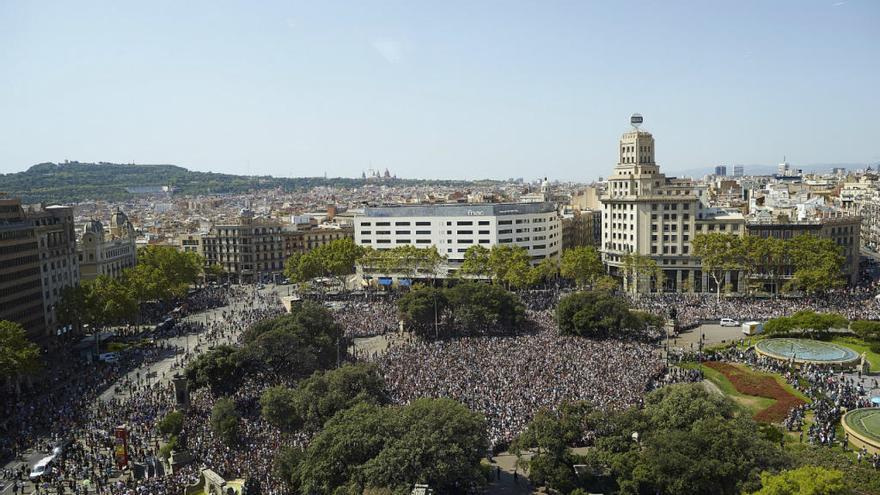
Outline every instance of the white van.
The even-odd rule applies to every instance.
[[[739,326],[739,322],[730,318],[722,318],[720,321],[720,326],[725,327],[732,327]]]
[[[37,462],[32,469],[29,475],[29,480],[36,480],[40,478],[47,473],[51,465],[55,458],[55,456],[53,455],[44,458]]]
[[[115,363],[119,361],[119,354],[115,352],[109,352],[107,353],[103,353],[98,356],[98,360],[107,363]]]

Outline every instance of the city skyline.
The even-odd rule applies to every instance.
[[[465,179],[550,176],[562,180],[588,181],[605,175],[615,162],[617,140],[633,111],[645,115],[645,128],[658,137],[657,161],[667,172],[710,170],[717,164],[771,165],[783,159],[808,169],[811,164],[876,164],[880,156],[872,147],[878,127],[869,116],[880,109],[880,101],[872,96],[880,76],[877,64],[868,64],[880,42],[872,27],[880,11],[874,2],[829,2],[741,3],[706,11],[693,4],[662,5],[633,4],[626,10],[599,4],[450,4],[418,7],[401,3],[296,5],[167,5],[158,9],[133,6],[36,6],[16,2],[0,5],[0,64],[12,76],[0,79],[0,103],[7,117],[0,126],[0,173],[17,172],[39,162],[69,160],[175,164],[194,170],[252,175],[357,177],[368,168],[389,169],[401,177]]]

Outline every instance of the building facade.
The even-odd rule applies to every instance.
[[[48,335],[60,335],[69,330],[58,323],[57,310],[65,288],[78,286],[80,282],[80,270],[78,258],[75,226],[72,207],[59,206],[39,207],[34,206],[26,211],[28,217],[33,223],[36,237],[39,245],[40,269],[43,293],[45,326]]]
[[[423,248],[436,247],[439,254],[447,258],[448,270],[453,271],[459,267],[468,248],[475,245],[491,248],[496,245],[511,245],[523,247],[528,251],[533,265],[547,258],[558,259],[562,246],[562,236],[560,218],[554,203],[496,203],[492,204],[463,204],[407,205],[371,208],[365,208],[363,215],[354,218],[354,238],[356,244],[381,250],[407,245]]]
[[[562,245],[563,249],[588,246],[599,247],[601,243],[602,210],[572,210],[570,213],[566,212],[562,215],[561,222],[562,236],[563,240]]]
[[[92,280],[103,274],[118,279],[124,270],[135,266],[137,259],[136,237],[133,226],[123,212],[118,210],[111,215],[111,221],[108,229],[98,220],[92,220],[84,223],[77,246],[81,280]]]
[[[231,279],[244,283],[250,283],[265,280],[283,271],[285,259],[282,224],[276,221],[256,219],[250,210],[242,210],[237,223],[212,226],[209,233],[203,237],[203,247],[206,265],[218,264]]]
[[[301,230],[287,230],[283,231],[284,252],[285,258],[296,253],[305,253],[336,240],[354,237],[354,229],[350,226],[337,228],[319,227]]]
[[[662,286],[655,277],[647,284],[636,284],[626,288],[631,291],[714,291],[716,285],[713,279],[701,271],[700,260],[692,254],[691,239],[698,232],[727,232],[737,235],[744,235],[744,219],[741,214],[707,206],[705,186],[697,185],[690,180],[664,176],[655,161],[655,141],[651,134],[636,127],[632,130],[623,134],[619,143],[619,158],[602,197],[601,254],[610,274],[627,282],[626,262],[629,255],[639,255],[653,260],[662,272]],[[735,280],[725,281],[737,285]]]
[[[40,263],[39,240],[32,223],[26,216],[19,199],[0,197],[0,320],[9,320],[20,324],[32,339],[39,340],[45,337],[46,331]]]

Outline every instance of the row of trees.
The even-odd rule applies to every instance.
[[[700,258],[703,272],[708,273],[716,283],[719,297],[725,278],[734,273],[740,273],[746,282],[748,293],[752,290],[751,281],[770,282],[776,294],[780,289],[797,290],[812,293],[839,287],[844,284],[841,270],[845,260],[840,249],[833,240],[809,235],[796,236],[790,239],[780,239],[772,237],[741,236],[725,233],[697,233],[692,242],[694,255]]]
[[[148,246],[138,250],[138,262],[136,266],[124,270],[121,277],[115,278],[105,275],[83,282],[78,286],[67,287],[64,291],[58,309],[59,321],[79,327],[86,324],[99,326],[124,321],[133,323],[139,321],[140,305],[148,301],[168,302],[186,296],[188,289],[199,281],[200,276],[204,273],[204,259],[196,253],[179,251],[171,246]]]
[[[302,254],[295,254],[286,261],[285,274],[293,283],[303,283],[318,277],[332,278],[343,284],[345,277],[355,272],[356,265],[360,264],[371,272],[400,275],[409,278],[434,278],[445,259],[435,247],[423,248],[407,245],[380,250],[358,246],[350,239],[339,239]],[[497,245],[490,249],[479,245],[473,245],[465,252],[463,263],[457,273],[460,277],[469,278],[489,279],[510,289],[518,289],[536,285],[560,275],[574,281],[581,287],[596,283],[605,274],[600,255],[594,247],[578,247],[565,250],[559,260],[545,259],[533,267],[527,250],[521,246]],[[602,281],[606,287],[617,283],[607,279]]]

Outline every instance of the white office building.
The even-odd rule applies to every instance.
[[[496,245],[510,244],[526,248],[534,265],[546,258],[558,258],[562,248],[561,223],[556,207],[553,203],[538,203],[406,205],[368,208],[354,219],[354,235],[356,244],[380,250],[405,245],[411,245],[421,248],[435,246],[440,254],[447,257],[449,270],[456,270],[469,246],[479,245],[489,248]]]

